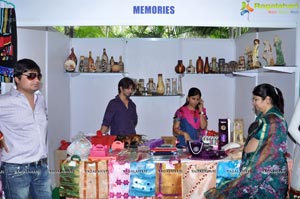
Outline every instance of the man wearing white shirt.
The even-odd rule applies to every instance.
[[[11,88],[11,90],[5,94],[0,96],[0,131],[4,135],[0,143],[3,147],[1,160],[2,178],[2,183],[6,199],[28,199],[29,196],[34,199],[51,199],[51,193],[50,180],[47,162],[47,147],[46,143],[47,123],[47,112],[44,98],[39,90],[42,76],[39,66],[33,60],[27,59],[22,59],[17,62],[14,68],[14,80],[17,88]]]

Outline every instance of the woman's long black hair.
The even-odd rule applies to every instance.
[[[280,89],[276,87],[266,83],[258,85],[253,89],[252,95],[258,96],[262,97],[263,101],[268,95],[271,99],[271,101],[272,105],[278,108],[283,115],[284,113],[284,101],[282,93]]]
[[[189,97],[199,95],[201,98],[201,92],[198,88],[194,87],[193,87],[189,89],[188,96],[186,97]],[[187,106],[189,102],[188,102],[187,98],[186,101],[184,105],[182,106]]]

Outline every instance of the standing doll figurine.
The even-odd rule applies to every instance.
[[[268,40],[266,40],[263,42],[264,46],[263,54],[262,56],[268,66],[272,66],[276,63],[274,63],[274,59],[272,53],[272,49],[271,45]]]
[[[275,36],[274,39],[274,46],[276,50],[276,61],[275,65],[277,65],[281,66],[285,65],[285,63],[283,53],[281,47],[282,42],[280,38],[277,36]]]
[[[252,54],[253,58],[252,56],[253,62],[253,66],[254,68],[258,68],[260,67],[260,63],[258,59],[259,57],[259,46],[260,42],[259,39],[254,39],[254,45]]]

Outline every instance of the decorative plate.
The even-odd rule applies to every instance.
[[[64,67],[67,72],[74,72],[76,67],[76,65],[74,61],[72,60],[66,60],[64,64]]]

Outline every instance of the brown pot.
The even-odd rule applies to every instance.
[[[185,72],[185,67],[182,62],[182,60],[178,60],[178,63],[175,67],[175,72],[181,74]]]
[[[111,66],[111,71],[114,72],[120,72],[121,68],[120,64],[119,66],[117,62],[115,62],[114,65]]]

